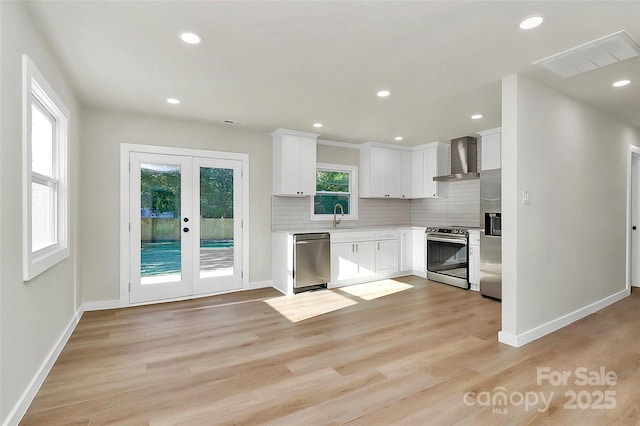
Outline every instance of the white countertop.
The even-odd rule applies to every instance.
[[[339,224],[337,228],[311,229],[297,229],[277,230],[273,230],[274,233],[294,234],[317,233],[325,233],[327,232],[332,233],[355,232],[380,231],[406,229],[416,229],[423,230],[427,227],[419,227],[408,225],[396,225],[374,226],[357,227],[341,226]]]

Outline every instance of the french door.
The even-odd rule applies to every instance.
[[[188,156],[130,152],[129,222],[130,226],[129,237],[129,302],[133,303],[175,298],[240,289],[242,285],[242,186],[241,182],[242,162],[238,160],[207,158]]]

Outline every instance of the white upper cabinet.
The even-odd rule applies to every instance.
[[[449,144],[441,143],[440,141],[416,147],[412,154],[412,198],[438,198],[447,197],[448,189],[448,182],[435,182],[432,177],[439,176],[448,175],[449,149]]]
[[[285,129],[278,129],[272,133],[273,141],[273,194],[285,196],[313,196],[316,192],[316,140],[319,134],[308,133]]]
[[[400,160],[401,198],[412,198],[412,151],[401,151],[400,154],[401,158]]]
[[[377,146],[371,143],[363,143],[360,149],[360,196],[363,198],[410,198],[410,152],[405,150]]]
[[[482,170],[501,169],[501,128],[496,128],[478,133],[481,135],[481,160]]]

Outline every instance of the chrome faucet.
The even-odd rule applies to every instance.
[[[337,220],[336,216],[337,208],[339,207],[341,211],[341,216],[344,216],[344,210],[342,205],[338,203],[334,205],[333,214],[333,228],[336,228],[339,223],[340,223],[341,219],[338,218]]]

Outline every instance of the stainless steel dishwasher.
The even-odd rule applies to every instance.
[[[303,234],[294,234],[294,250],[293,263],[294,293],[315,288],[326,287],[331,278],[330,253],[330,233],[305,233]]]

